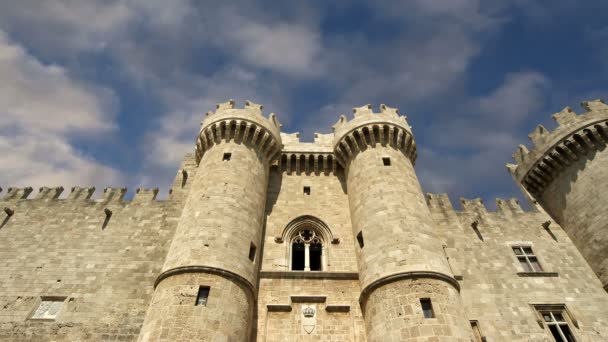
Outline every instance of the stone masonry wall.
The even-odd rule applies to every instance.
[[[189,189],[177,181],[168,200],[162,201],[154,200],[157,191],[140,190],[132,201],[122,201],[123,189],[108,189],[101,200],[86,199],[93,193],[90,189],[76,188],[67,199],[55,199],[59,192],[54,189],[43,189],[37,199],[19,199],[25,194],[19,190],[11,191],[13,199],[0,201],[0,206],[14,210],[14,214],[5,221],[0,231],[0,341],[134,341],[137,337],[154,289],[154,280],[158,276],[182,208],[181,194]],[[31,315],[40,302],[41,296],[66,297],[63,307],[54,321],[30,320]],[[188,156],[181,168],[190,169],[193,157]],[[105,208],[113,213],[104,228]]]
[[[429,195],[429,206],[445,245],[446,256],[450,259],[450,265],[461,286],[461,295],[468,320],[478,320],[481,331],[488,341],[548,341],[552,338],[548,330],[541,327],[532,304],[565,304],[578,323],[578,328],[571,322],[570,327],[579,341],[604,341],[608,339],[608,294],[603,290],[600,282],[582,256],[559,225],[552,221],[547,231],[542,224],[551,220],[545,213],[536,211],[524,212],[514,200],[498,200],[498,211],[488,211],[480,200],[462,200],[463,211],[454,211],[446,196]],[[531,246],[545,272],[537,274],[525,274],[512,250],[511,245],[527,245]],[[481,237],[477,235],[472,226],[475,221]]]
[[[365,334],[362,316],[358,301],[360,291],[354,247],[355,243],[351,228],[343,169],[338,169],[336,173],[310,172],[284,172],[273,166],[270,175],[266,213],[266,221],[263,262],[261,270],[258,299],[257,341],[365,341]],[[289,235],[284,242],[277,242],[276,238],[281,237],[286,226],[295,219],[307,215],[316,217],[327,225],[335,239],[339,239],[339,243],[325,242],[328,263],[322,272],[289,271],[289,252],[290,244]],[[302,307],[308,305],[316,305],[317,316],[314,330],[309,334],[302,329]],[[320,303],[311,302],[304,299],[300,302],[293,303],[291,296],[314,297],[325,297],[324,301]],[[349,311],[331,311],[331,305],[348,306]],[[271,305],[289,305],[290,311],[273,310]],[[303,194],[304,185],[310,187],[310,195]]]
[[[569,235],[608,290],[608,214],[605,209],[608,202],[608,187],[604,179],[608,162],[608,153],[605,148],[600,151],[591,151],[586,155],[581,155],[580,159],[562,171],[558,175],[546,188],[538,200],[540,204],[560,222]]]

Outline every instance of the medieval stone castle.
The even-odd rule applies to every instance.
[[[314,143],[299,142],[298,133],[284,134],[274,113],[264,117],[261,106],[250,102],[238,109],[232,101],[220,104],[206,116],[196,140],[196,153],[185,157],[166,200],[156,200],[157,189],[139,189],[132,200],[124,201],[125,188],[106,188],[99,199],[92,199],[94,188],[74,187],[66,198],[59,198],[63,188],[41,188],[34,199],[27,199],[32,188],[9,188],[0,204],[0,336],[1,341],[525,341],[608,341],[608,169],[608,106],[599,100],[583,103],[586,113],[578,115],[568,108],[554,115],[559,126],[551,133],[540,125],[530,136],[535,148],[520,146],[508,168],[533,208],[524,212],[516,199],[497,199],[495,212],[487,209],[480,199],[460,199],[460,210],[455,210],[446,195],[423,194],[414,169],[417,151],[411,128],[397,110],[382,104],[376,114],[369,105],[354,109],[354,118],[339,117],[332,134],[316,134]]]

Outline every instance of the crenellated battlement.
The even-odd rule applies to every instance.
[[[546,186],[565,168],[589,152],[603,148],[608,141],[608,106],[601,99],[582,103],[585,113],[578,115],[568,106],[561,111],[552,115],[553,119],[558,123],[558,127],[552,131],[547,130],[544,126],[540,125],[528,135],[534,146],[532,150],[523,145],[519,145],[518,149],[513,155],[516,164],[507,164],[508,169],[516,181],[524,186],[527,191],[534,195],[542,193]]]
[[[481,198],[468,199],[464,198],[458,199],[462,210],[456,210],[453,206],[448,194],[437,194],[427,193],[426,196],[427,205],[432,212],[441,212],[445,214],[453,213],[454,214],[472,214],[476,215],[485,214],[498,214],[511,216],[519,214],[538,212],[535,210],[525,211],[520,205],[519,200],[515,198],[507,199],[503,199],[499,198],[495,199],[496,207],[495,211],[488,209]]]
[[[399,116],[398,109],[389,107],[384,104],[380,105],[380,113],[374,113],[370,104],[359,107],[353,108],[354,117],[349,122],[344,115],[341,115],[337,123],[333,125],[334,133],[334,152],[339,163],[345,166],[350,158],[369,147],[374,147],[378,144],[385,146],[390,145],[403,151],[414,164],[416,157],[416,145],[409,125],[406,116]]]
[[[235,108],[235,103],[233,99],[227,102],[217,104],[215,111],[206,113],[206,118],[202,121],[196,145],[196,159],[198,163],[207,149],[223,140],[228,141],[232,140],[239,144],[243,143],[258,149],[271,161],[282,148],[281,136],[280,133],[281,125],[274,113],[271,113],[268,118],[264,117],[262,112],[263,106],[246,100],[244,108]]]
[[[97,199],[92,199],[95,192],[95,187],[72,187],[69,195],[65,199],[59,198],[64,191],[64,187],[48,187],[44,186],[39,188],[39,190],[35,197],[29,198],[33,191],[31,187],[11,187],[0,201],[8,202],[11,201],[25,201],[30,202],[49,201],[69,203],[70,202],[82,202],[107,204],[116,203],[121,203],[125,204],[134,203],[144,203],[153,201],[162,202],[167,202],[164,200],[156,200],[159,188],[138,188],[132,200],[124,200],[128,188],[124,187],[117,188],[115,187],[106,187],[103,191],[101,198]]]

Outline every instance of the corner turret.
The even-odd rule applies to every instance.
[[[585,113],[577,115],[569,106],[552,116],[559,126],[552,132],[540,125],[528,136],[535,147],[530,150],[522,144],[513,155],[516,164],[508,164],[507,168],[525,193],[530,196],[557,222],[562,226],[601,280],[604,288],[608,289],[608,225],[604,205],[608,200],[608,186],[605,180],[608,174],[608,154],[605,147],[608,142],[608,106],[601,99],[582,103]]]

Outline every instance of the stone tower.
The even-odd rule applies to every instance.
[[[370,105],[354,108],[354,119],[348,122],[343,115],[335,125],[334,153],[339,162],[345,169],[353,232],[358,245],[357,254],[361,292],[360,301],[364,315],[368,341],[400,341],[410,337],[410,331],[429,323],[417,319],[423,299],[429,300],[438,319],[433,321],[436,336],[451,336],[454,341],[468,341],[470,337],[459,293],[460,288],[452,273],[439,240],[414,169],[416,147],[411,129],[404,116],[399,116],[396,109],[381,105],[381,113],[373,113]]]
[[[251,337],[253,314],[256,301],[259,265],[266,197],[269,173],[269,162],[281,148],[280,125],[273,113],[267,118],[262,116],[262,106],[247,101],[244,109],[234,109],[234,100],[218,105],[215,113],[209,113],[203,122],[197,141],[196,158],[198,162],[198,168],[191,185],[191,189],[187,199],[161,273],[156,281],[155,292],[140,334],[140,340],[160,340],[248,341]],[[194,305],[199,300],[205,305]]]
[[[608,215],[605,210],[608,199],[608,185],[605,181],[608,168],[608,153],[605,146],[608,141],[608,106],[600,100],[581,103],[587,112],[579,116],[568,107],[552,116],[559,125],[552,133],[540,125],[529,136],[535,147],[530,151],[522,144],[513,156],[518,165],[507,165],[513,177],[525,193],[533,198],[555,221],[561,225],[601,280],[604,287],[608,291]]]

